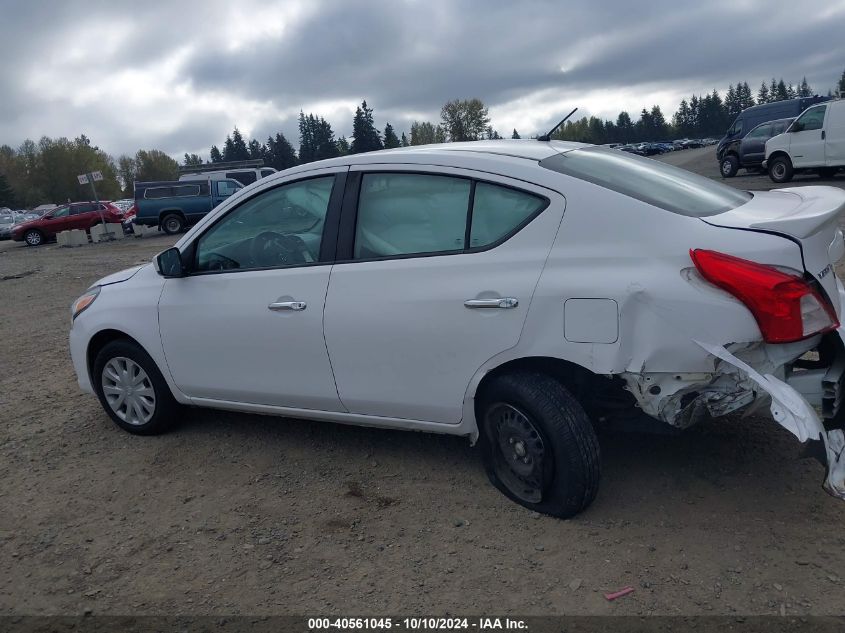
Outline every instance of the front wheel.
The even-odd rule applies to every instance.
[[[792,179],[794,171],[791,161],[787,156],[779,156],[771,161],[768,165],[769,175],[772,181],[776,183],[781,183],[788,182]]]
[[[131,433],[141,435],[150,435],[163,432],[174,422],[179,408],[164,378],[152,359],[140,346],[131,341],[123,339],[110,342],[99,352],[93,365],[92,380],[98,397],[104,409],[118,426]]]
[[[559,382],[544,374],[531,372],[520,372],[496,377],[479,399],[478,416],[480,436],[479,443],[486,472],[492,484],[509,498],[529,509],[561,518],[572,517],[590,505],[597,493],[600,476],[600,459],[598,442],[592,425],[582,407]]]
[[[161,221],[161,226],[165,233],[171,235],[179,233],[183,231],[185,227],[185,222],[181,215],[171,214],[164,217]]]
[[[24,237],[26,244],[30,246],[38,246],[42,244],[44,240],[43,236],[41,232],[36,230],[27,231]]]
[[[720,169],[722,177],[727,178],[732,178],[737,174],[739,167],[739,163],[738,158],[734,155],[728,155],[723,158],[721,162]]]

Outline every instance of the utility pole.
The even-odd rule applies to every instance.
[[[95,181],[102,181],[103,177],[100,171],[88,172],[90,173],[82,174],[77,176],[80,185],[90,184],[91,186],[95,202],[97,206],[97,210],[104,228],[104,235],[108,235],[109,239],[113,239],[113,234],[105,220],[99,201],[95,185]]]

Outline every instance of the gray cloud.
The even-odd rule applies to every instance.
[[[804,76],[819,91],[826,92],[840,76],[845,55],[843,7],[820,0],[804,1],[801,12],[774,9],[765,0],[722,1],[687,7],[671,0],[635,4],[621,1],[562,3],[554,1],[373,2],[311,1],[278,4],[249,0],[237,3],[209,0],[195,3],[121,2],[3,3],[0,30],[0,143],[19,144],[25,137],[86,135],[114,155],[154,146],[176,155],[219,145],[235,124],[261,139],[280,130],[296,142],[296,115],[300,108],[327,116],[338,135],[351,133],[351,109],[365,97],[374,109],[379,128],[388,120],[402,132],[416,116],[436,120],[442,103],[452,98],[479,97],[492,108],[494,125],[504,133],[517,126],[526,134],[548,127],[572,104],[609,117],[624,108],[634,113],[662,98],[669,117],[675,96],[726,88],[727,84],[745,79],[755,88],[773,75],[797,82]]]

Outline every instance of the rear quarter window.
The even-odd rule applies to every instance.
[[[170,197],[172,196],[172,187],[152,187],[146,189],[144,194],[144,198],[149,199],[158,199]]]
[[[550,170],[583,180],[677,214],[692,217],[704,217],[716,215],[743,205],[752,198],[751,194],[653,159],[641,157],[623,152],[598,148],[584,148],[555,155],[541,161],[540,165]]]

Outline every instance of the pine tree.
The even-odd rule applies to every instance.
[[[806,77],[803,77],[801,82],[798,88],[798,95],[796,96],[803,97],[808,97],[813,96],[813,91],[806,79]]]
[[[521,137],[515,127],[513,130],[513,132],[511,138],[514,139],[520,139]]]
[[[840,97],[845,97],[845,71],[844,69],[839,81],[836,90],[836,95]]]
[[[758,91],[757,98],[757,103],[759,104],[770,103],[770,93],[769,88],[764,81]]]
[[[350,145],[348,141],[345,136],[343,136],[337,140],[337,146],[340,157],[349,154]]]
[[[234,160],[238,161],[243,160],[247,160],[251,157],[245,141],[237,127],[235,127],[232,136],[232,143],[233,153],[232,158],[227,158],[227,160]]]
[[[203,161],[201,157],[194,153],[189,154],[185,152],[184,157],[184,166],[199,166],[203,165]]]
[[[235,160],[234,155],[235,151],[234,146],[231,135],[227,135],[226,139],[223,146],[222,157],[222,161],[231,161]]]
[[[256,159],[264,159],[266,154],[265,148],[260,142],[255,139],[252,139],[247,146],[248,150],[249,159],[255,160]]]
[[[360,106],[356,108],[356,112],[353,121],[353,140],[350,147],[350,153],[354,154],[372,151],[384,148],[378,130],[374,127],[373,110],[367,106],[365,99]]]
[[[9,185],[7,180],[4,174],[0,173],[0,207],[9,207],[13,208],[16,207],[16,197],[14,191]]]
[[[312,114],[306,115],[300,110],[299,121],[300,144],[299,157],[300,162],[304,164],[315,160],[316,150],[313,125],[314,118]]]
[[[789,99],[793,99],[797,97],[797,92],[792,83],[789,83],[786,90],[787,98]]]
[[[400,139],[396,135],[395,131],[389,122],[385,124],[384,133],[384,149],[390,149],[400,147],[401,143]]]
[[[211,163],[216,163],[223,162],[223,158],[221,153],[217,146],[213,145],[210,150],[210,159]]]
[[[280,132],[273,137],[269,137],[266,144],[267,152],[265,160],[268,165],[280,171],[287,169],[294,166],[298,163],[295,151],[293,147],[282,133]]]
[[[401,136],[401,146],[404,147],[408,147],[410,144],[408,139],[405,133],[403,132]]]

